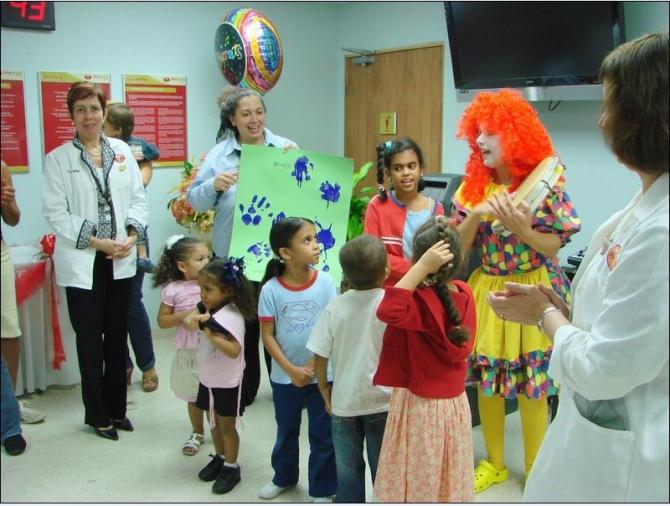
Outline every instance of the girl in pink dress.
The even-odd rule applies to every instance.
[[[192,433],[182,447],[183,454],[190,456],[195,455],[204,441],[204,422],[203,411],[195,406],[199,384],[196,357],[196,350],[201,337],[198,329],[190,330],[184,326],[184,321],[187,316],[197,312],[196,306],[200,299],[200,287],[198,283],[198,273],[209,262],[211,254],[208,245],[197,238],[182,236],[171,236],[167,241],[154,278],[154,286],[162,286],[160,297],[161,303],[157,318],[159,327],[164,329],[176,327],[176,352],[172,362],[170,374],[170,386],[176,396],[188,403],[188,412],[192,427]]]

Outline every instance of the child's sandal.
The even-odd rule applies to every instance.
[[[185,442],[182,448],[183,454],[189,456],[193,456],[197,454],[199,450],[201,445],[204,441],[204,436],[195,432],[190,435],[189,439]]]

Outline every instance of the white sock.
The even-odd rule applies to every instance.
[[[226,461],[225,463],[224,461],[224,466],[227,467],[234,468],[238,468],[239,466],[236,462],[234,463],[230,463]]]

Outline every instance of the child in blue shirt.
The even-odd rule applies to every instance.
[[[288,217],[274,224],[270,232],[270,245],[276,257],[267,266],[259,301],[259,318],[263,343],[272,357],[271,382],[277,427],[277,436],[271,459],[275,474],[271,482],[261,489],[258,496],[263,499],[271,499],[297,484],[299,475],[299,436],[303,404],[307,407],[309,422],[310,455],[309,460],[309,495],[319,502],[331,502],[337,486],[334,453],[331,432],[331,422],[314,376],[314,357],[306,347],[309,335],[323,309],[336,294],[334,283],[328,275],[312,268],[319,261],[320,249],[317,241],[315,224],[307,218]],[[327,379],[332,382],[332,374]]]

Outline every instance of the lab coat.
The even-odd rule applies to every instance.
[[[46,156],[42,187],[42,207],[44,218],[55,231],[57,238],[53,257],[55,264],[56,281],[59,286],[74,287],[91,290],[93,282],[93,272],[96,250],[90,247],[78,249],[76,245],[85,220],[97,225],[98,219],[98,195],[93,175],[81,157],[81,151],[71,141],[53,150]],[[148,206],[138,165],[130,148],[125,142],[112,138],[107,138],[116,156],[108,178],[116,223],[117,241],[127,240],[126,226],[129,219],[137,223],[143,230],[138,232],[142,238],[148,215]],[[128,257],[113,259],[114,280],[132,277],[136,274],[136,248],[132,248]]]
[[[547,432],[527,481],[523,498],[524,502],[640,502],[669,500],[668,406],[669,398],[668,354],[669,342],[668,317],[668,197],[669,177],[665,173],[643,194],[639,193],[628,206],[599,228],[575,277],[573,291],[572,325],[561,326],[555,334],[549,374],[560,383],[560,401],[557,415]],[[603,406],[605,400],[621,408],[625,425],[616,430],[596,423],[586,415],[584,405]]]

